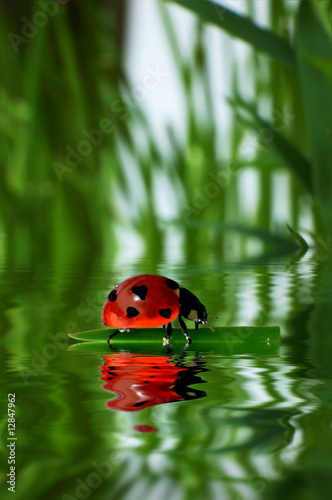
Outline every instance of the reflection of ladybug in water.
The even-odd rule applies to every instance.
[[[205,307],[194,294],[174,281],[165,277],[147,274],[132,277],[117,285],[109,294],[102,311],[102,322],[107,326],[119,329],[109,336],[108,342],[120,332],[127,331],[137,328],[148,328],[162,326],[166,326],[167,335],[163,339],[164,343],[168,343],[172,335],[172,322],[177,316],[182,330],[188,343],[191,343],[183,317],[195,322],[195,330],[201,324],[206,325],[208,316]]]
[[[205,382],[196,374],[207,370],[200,359],[191,362],[190,366],[177,365],[167,356],[155,356],[139,355],[132,353],[122,352],[113,354],[104,358],[104,364],[101,368],[102,380],[106,382],[102,387],[117,394],[116,398],[108,402],[107,406],[113,409],[125,411],[137,411],[150,406],[179,401],[195,399],[206,396],[206,392],[187,386]]]

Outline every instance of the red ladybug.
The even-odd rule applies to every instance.
[[[199,324],[206,324],[208,316],[205,307],[194,294],[171,279],[162,276],[145,274],[130,278],[117,285],[109,294],[103,308],[101,317],[103,324],[118,329],[108,337],[108,342],[120,332],[129,331],[136,328],[148,328],[166,326],[167,335],[163,338],[164,343],[168,343],[172,335],[172,321],[178,317],[180,325],[188,344],[192,343],[183,318],[195,321],[195,329],[198,329]]]

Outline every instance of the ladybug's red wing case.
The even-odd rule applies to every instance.
[[[182,331],[188,344],[192,343],[183,317],[195,322],[195,330],[201,324],[205,325],[208,319],[208,315],[205,307],[193,293],[182,287],[175,281],[162,276],[150,275],[140,275],[128,279],[116,286],[109,294],[102,311],[102,322],[107,326],[118,329],[110,334],[108,339],[109,343],[119,332],[132,329],[157,327],[166,325],[166,335],[163,339],[164,346],[168,344],[172,336],[172,322],[177,316]]]
[[[180,291],[179,286],[176,282],[165,277],[153,275],[141,275],[130,278],[116,286],[110,293],[103,307],[102,316],[103,323],[107,326],[120,329],[145,328],[156,327],[165,325],[171,322],[179,315],[180,309],[179,295]]]

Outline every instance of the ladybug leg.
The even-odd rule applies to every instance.
[[[111,334],[109,336],[107,342],[110,344],[111,341],[118,333],[126,331],[130,331],[130,329],[119,329],[117,330]]]
[[[181,329],[186,339],[187,343],[187,344],[191,344],[192,341],[188,334],[187,326],[186,325],[181,316],[179,316],[178,319]]]
[[[166,326],[166,335],[167,336],[163,337],[163,345],[167,345],[172,337],[172,324],[170,323],[166,324],[168,325],[163,325]]]
[[[116,330],[116,331],[109,335],[107,342],[110,344],[111,340],[119,333],[120,333],[120,330]]]

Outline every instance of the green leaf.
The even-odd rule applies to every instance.
[[[260,327],[256,326],[236,326],[234,327],[214,327],[214,331],[207,327],[196,330],[189,330],[193,343],[199,342],[204,344],[229,342],[233,343],[262,342],[268,342],[280,338],[280,328],[277,326]],[[119,333],[117,337],[112,341],[112,345],[117,346],[125,345],[129,342],[137,342],[137,344],[148,343],[161,343],[162,338],[165,334],[165,330],[158,328],[151,328],[147,329],[140,329],[136,331],[125,332]],[[71,338],[82,341],[107,343],[108,336],[113,330],[109,329],[68,334]],[[172,342],[179,342],[183,343],[185,339],[180,329],[174,329],[173,334]]]
[[[226,31],[230,34],[250,44],[254,48],[268,55],[285,66],[292,69],[296,69],[296,61],[293,49],[286,41],[269,30],[259,27],[247,17],[242,16],[230,10],[222,5],[206,0],[171,0],[174,2],[190,10],[198,15],[203,22],[210,23],[219,27]]]
[[[201,328],[197,331],[191,330],[192,345],[187,346],[182,332],[178,329],[174,330],[170,346],[162,346],[163,329],[148,329],[119,334],[109,347],[107,340],[110,330],[105,329],[104,334],[100,332],[87,332],[83,334],[70,334],[70,338],[86,341],[70,345],[69,350],[85,353],[98,353],[102,355],[108,355],[113,352],[126,351],[147,355],[152,354],[168,354],[170,349],[173,354],[186,352],[209,351],[225,356],[249,354],[268,356],[278,355],[280,344],[280,330],[278,326],[264,327],[216,327],[214,332],[207,328]]]

